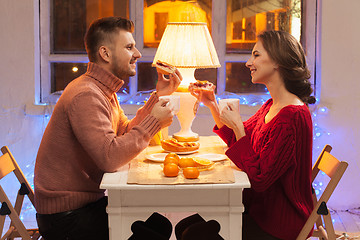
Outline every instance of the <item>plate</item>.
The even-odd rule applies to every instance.
[[[180,155],[190,154],[194,153],[198,151],[198,149],[196,150],[184,152],[176,152],[164,150],[165,151],[168,153],[172,152],[177,154]]]
[[[227,158],[227,156],[223,154],[208,153],[206,154],[198,154],[194,156],[197,157],[198,157],[210,160],[214,162],[219,161],[226,160]]]
[[[149,160],[156,162],[164,162],[165,158],[168,153],[156,153],[152,154],[146,155],[146,158]]]

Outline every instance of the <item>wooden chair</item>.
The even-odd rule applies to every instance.
[[[26,195],[28,196],[32,204],[34,204],[34,194],[32,189],[25,177],[8,148],[5,146],[1,148],[2,154],[0,157],[0,180],[5,176],[12,172],[14,173],[20,184],[20,190],[18,191],[15,203],[15,206],[12,205],[4,191],[0,185],[0,199],[1,203],[0,216],[0,226],[1,240],[19,238],[28,240],[33,239],[39,239],[40,235],[38,229],[26,229],[23,223],[19,217],[23,203],[24,197]],[[3,230],[6,216],[8,216],[11,220],[8,231],[3,235]]]
[[[344,161],[340,161],[330,154],[332,148],[330,145],[326,145],[317,160],[312,169],[312,182],[313,182],[320,170],[330,177],[330,180],[318,201],[314,190],[313,188],[313,193],[314,209],[305,224],[297,238],[297,240],[305,240],[313,227],[316,224],[312,237],[318,237],[319,239],[334,240],[336,239],[334,228],[332,222],[331,216],[326,204],[343,175],[345,171],[348,166],[348,163]]]

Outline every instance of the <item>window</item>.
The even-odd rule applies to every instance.
[[[44,103],[48,102],[51,94],[56,93],[63,90],[69,82],[82,74],[86,72],[88,59],[86,53],[83,39],[87,29],[91,22],[98,18],[117,15],[129,18],[129,0],[46,0],[40,2],[41,56],[41,82],[40,101]],[[129,85],[122,87],[121,91],[128,93],[129,89]]]
[[[266,88],[262,85],[255,85],[251,83],[251,77],[245,63],[250,56],[251,50],[257,40],[256,36],[262,31],[271,29],[288,31],[301,41],[306,50],[310,68],[315,76],[315,72],[316,1],[306,0],[214,0],[122,0],[46,0],[40,2],[41,32],[41,102],[46,103],[48,98],[51,94],[61,92],[68,83],[85,72],[88,59],[84,48],[83,37],[90,23],[99,17],[114,16],[120,16],[132,19],[135,23],[134,37],[143,57],[138,60],[137,69],[137,75],[129,79],[129,84],[123,87],[118,94],[120,101],[127,103],[142,103],[151,91],[155,88],[157,79],[156,71],[151,65],[157,47],[168,22],[206,22],[213,39],[222,67],[217,69],[199,69],[194,72],[197,80],[208,80],[216,84],[218,97],[233,95],[243,98],[250,95],[253,102],[263,102],[263,98],[269,98]]]

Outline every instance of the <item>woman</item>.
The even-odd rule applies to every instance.
[[[312,145],[312,120],[307,104],[315,102],[315,98],[310,96],[312,89],[309,81],[310,73],[307,67],[304,52],[299,42],[288,33],[277,31],[266,31],[258,36],[259,40],[253,49],[251,58],[247,61],[246,66],[250,69],[253,83],[265,84],[270,93],[271,97],[256,113],[245,122],[241,119],[239,109],[230,104],[220,114],[214,93],[189,88],[192,94],[209,107],[216,123],[214,130],[229,146],[226,154],[234,164],[247,173],[252,188],[244,190],[244,199],[245,211],[243,225],[243,239],[295,239],[309,216],[313,208],[311,189]]]

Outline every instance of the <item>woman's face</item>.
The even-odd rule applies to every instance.
[[[258,41],[255,45],[253,49],[251,58],[247,61],[246,66],[250,69],[253,83],[259,83],[266,84],[277,70],[278,67],[276,63],[270,58],[261,41]]]

